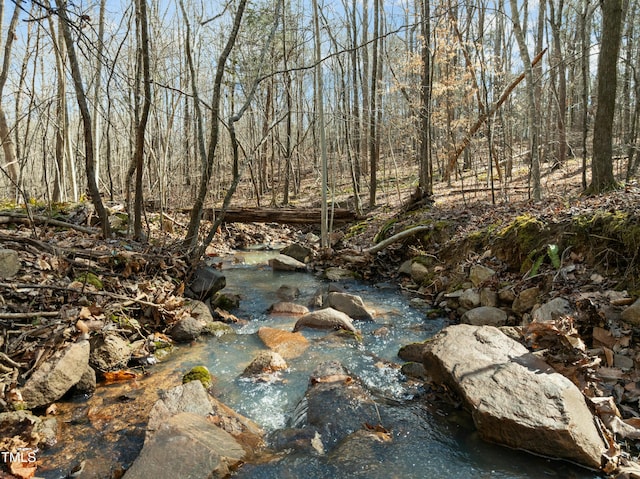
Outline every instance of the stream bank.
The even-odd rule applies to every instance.
[[[315,270],[326,270],[336,265],[366,280],[387,278],[408,292],[413,307],[436,306],[435,316],[456,324],[482,294],[493,299],[495,291],[501,308],[507,311],[507,324],[517,328],[529,320],[534,307],[560,295],[577,308],[574,329],[554,331],[552,336],[561,343],[578,335],[586,343],[584,363],[601,358],[596,371],[608,377],[595,377],[585,369],[586,385],[592,396],[612,394],[625,422],[637,415],[635,356],[637,350],[634,326],[623,320],[621,313],[637,295],[634,284],[636,257],[619,248],[626,241],[634,241],[634,234],[611,238],[622,226],[634,224],[628,215],[603,234],[600,211],[621,211],[635,203],[623,194],[602,199],[602,205],[586,201],[579,209],[592,215],[593,221],[580,220],[591,248],[602,236],[613,240],[599,249],[567,250],[561,238],[575,236],[570,230],[555,237],[546,237],[543,219],[574,215],[551,205],[538,212],[536,205],[519,204],[507,207],[461,210],[429,209],[390,219],[388,226],[371,221],[334,235],[334,254],[316,257],[310,266]],[[19,269],[3,287],[2,294],[7,314],[3,320],[3,349],[8,358],[1,361],[7,369],[3,399],[10,404],[18,402],[10,386],[14,371],[31,373],[30,367],[46,361],[50,350],[60,349],[67,341],[104,334],[105,330],[132,337],[146,338],[150,333],[166,329],[179,319],[180,301],[171,277],[179,277],[185,265],[176,257],[157,254],[138,246],[123,248],[113,242],[92,250],[96,240],[87,238],[66,238],[67,244],[57,254],[42,251],[38,242],[28,241],[28,230],[23,240],[3,240],[3,248],[19,252]],[[155,366],[145,365],[143,370],[154,370],[154,374],[138,374],[129,392],[118,393],[107,402],[114,412],[106,413],[74,403],[68,408],[71,419],[61,419],[62,424],[89,423],[87,416],[113,426],[112,431],[129,429],[130,445],[122,447],[122,452],[140,450],[144,436],[144,420],[126,425],[115,420],[126,403],[145,416],[141,392],[160,387],[147,382],[165,363]],[[225,228],[222,244],[212,247],[210,254],[225,254],[233,245],[300,241],[309,231],[283,230],[279,227],[247,227],[239,225]],[[429,221],[434,233],[397,243],[372,256],[360,255],[363,246],[372,244],[374,234],[386,238],[406,226]],[[510,260],[497,251],[509,251],[511,247],[495,248],[497,232],[505,238],[525,240]],[[476,285],[469,277],[474,264],[490,268],[497,274]],[[533,234],[521,235],[509,226],[526,212],[538,220],[522,222],[527,228],[534,224]],[[533,300],[532,306],[514,308],[513,301],[527,289]],[[557,268],[547,246],[558,243],[562,267]],[[562,371],[576,356],[559,356],[554,366]],[[72,467],[77,453],[59,453],[65,467]],[[627,457],[635,457],[633,437],[625,441]],[[40,318],[27,330],[26,320],[8,313]],[[179,383],[184,371],[172,371],[170,382]],[[157,348],[164,340],[158,336],[144,346]],[[117,387],[105,386],[106,378],[99,376],[99,392]],[[399,273],[399,265],[409,258],[409,269]],[[113,458],[106,453],[102,461],[105,468]],[[104,432],[99,428],[87,433],[89,437]],[[148,356],[142,354],[131,356],[135,362]],[[55,405],[64,414],[64,401]],[[22,336],[11,336],[10,330],[19,331]],[[60,277],[68,279],[62,284],[54,282]],[[159,396],[147,399],[150,406]],[[122,474],[122,466],[111,477]],[[464,435],[473,434],[471,425]],[[455,409],[446,415],[456,417]],[[182,353],[193,348],[178,348]],[[528,269],[522,269],[529,257]],[[568,369],[569,378],[576,371]],[[45,410],[35,411],[45,417]],[[81,394],[75,401],[84,401]]]

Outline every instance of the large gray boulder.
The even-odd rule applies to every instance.
[[[125,479],[145,479],[152,477],[156,479],[193,478],[217,478],[228,477],[232,468],[240,464],[247,454],[248,444],[257,445],[261,443],[262,432],[255,424],[232,411],[208,395],[200,381],[192,381],[165,392],[162,397],[153,407],[150,413],[148,426],[142,451],[125,475]],[[216,418],[215,422],[207,417]]]
[[[132,350],[128,342],[115,334],[107,334],[103,337],[97,336],[90,341],[91,347],[90,363],[92,367],[100,371],[110,371],[126,367],[132,355]]]
[[[59,399],[70,389],[79,382],[89,366],[90,346],[87,339],[71,344],[56,353],[39,367],[26,382],[21,392],[24,401],[30,409],[46,405]]]
[[[337,292],[329,292],[324,301],[323,306],[333,308],[346,314],[351,318],[357,320],[373,320],[371,313],[367,309],[361,297],[360,296],[347,293]]]
[[[0,279],[5,279],[13,277],[17,274],[20,268],[20,261],[18,253],[16,251],[9,249],[0,249]]]
[[[383,405],[376,406],[371,395],[357,378],[350,374],[348,370],[337,361],[328,361],[318,365],[310,377],[309,385],[304,397],[295,408],[292,415],[291,428],[277,431],[271,438],[276,449],[305,449],[321,455],[329,452],[352,432],[362,429],[364,424],[371,422],[377,411],[384,419],[385,409]]]
[[[204,417],[189,412],[182,412],[166,418],[161,428],[147,438],[140,454],[124,476],[125,479],[146,479],[152,477],[156,479],[193,478],[223,478],[229,475],[231,467],[239,464],[246,454],[237,441],[227,432],[206,421]]]
[[[358,332],[354,326],[351,318],[346,314],[333,308],[328,307],[320,310],[310,312],[300,317],[297,321],[292,332],[296,332],[302,329],[309,328],[314,329],[337,330],[343,330],[350,331],[357,334]]]
[[[593,468],[600,468],[601,457],[607,448],[598,431],[593,415],[580,391],[570,380],[555,371],[543,360],[530,352],[521,344],[509,338],[498,329],[491,326],[475,326],[462,324],[448,327],[425,345],[424,365],[434,381],[446,384],[457,391],[472,414],[474,422],[481,436],[489,441],[547,456],[565,459]]]
[[[306,270],[306,264],[292,257],[283,254],[279,254],[269,260],[268,263],[270,267],[274,270],[283,271],[302,271]]]
[[[184,294],[195,299],[204,300],[211,297],[217,292],[226,286],[226,280],[225,276],[212,266],[204,265],[199,265],[194,271],[190,282],[189,282]]]

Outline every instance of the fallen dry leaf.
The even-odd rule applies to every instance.
[[[617,341],[608,330],[600,327],[594,327],[592,333],[595,347],[599,344],[608,347],[606,348],[611,348],[615,345]]]
[[[10,472],[16,477],[20,479],[30,479],[34,477],[37,469],[37,462],[21,461],[16,461],[14,462],[10,462],[9,467]]]
[[[120,370],[113,372],[107,372],[103,373],[105,381],[106,383],[121,381],[125,381],[132,380],[137,378],[137,374],[131,371]]]

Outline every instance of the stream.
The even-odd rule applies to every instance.
[[[363,340],[339,339],[325,331],[302,330],[311,345],[302,356],[287,361],[289,368],[278,373],[272,381],[260,382],[241,377],[243,370],[264,346],[255,333],[262,326],[292,330],[296,317],[269,315],[267,308],[279,300],[275,292],[283,285],[298,288],[300,295],[294,302],[306,305],[328,283],[309,273],[273,271],[266,265],[270,252],[238,252],[234,257],[220,260],[227,285],[223,292],[241,295],[240,308],[231,312],[247,323],[233,326],[237,334],[214,338],[203,338],[192,345],[179,346],[169,357],[135,381],[99,386],[95,394],[58,403],[59,441],[54,447],[40,452],[37,476],[47,479],[62,479],[81,460],[86,460],[82,478],[118,478],[135,458],[144,440],[145,412],[158,397],[158,391],[178,385],[183,374],[196,365],[206,365],[216,378],[211,392],[220,400],[257,423],[268,433],[287,427],[293,411],[307,389],[310,374],[320,362],[338,359],[353,375],[358,377],[385,410],[385,427],[392,433],[392,441],[369,448],[361,455],[345,458],[300,452],[278,456],[279,460],[263,464],[246,464],[234,473],[234,477],[263,479],[364,477],[385,479],[464,478],[516,479],[533,478],[598,478],[599,474],[565,462],[552,460],[486,443],[479,438],[468,414],[428,403],[419,384],[406,380],[399,371],[397,352],[405,344],[427,339],[449,323],[443,319],[426,319],[426,312],[411,307],[408,298],[391,284],[371,285],[354,281],[338,283],[347,292],[361,296],[369,309],[374,311],[374,322],[354,322],[362,332]],[[386,334],[375,334],[383,327]],[[379,421],[372,416],[371,423]]]

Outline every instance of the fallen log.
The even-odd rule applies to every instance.
[[[320,224],[321,220],[321,208],[230,208],[226,211],[224,222],[231,223],[235,222],[242,223],[269,223],[292,224]],[[330,218],[332,218],[334,223],[346,223],[363,219],[353,211],[342,208],[338,208],[330,211]],[[204,220],[213,220],[213,208],[206,208],[203,210]],[[215,208],[215,214],[218,215],[220,210]],[[183,213],[189,213],[191,210],[184,210]]]

